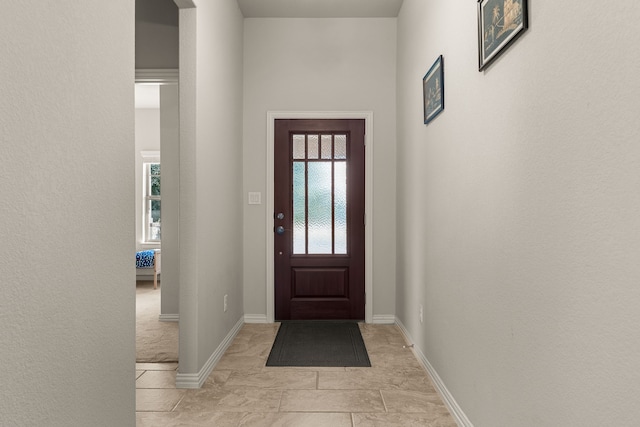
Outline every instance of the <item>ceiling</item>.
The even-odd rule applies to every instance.
[[[292,18],[339,18],[346,17],[364,18],[387,17],[397,17],[402,4],[403,0],[236,0],[245,18],[281,17]]]

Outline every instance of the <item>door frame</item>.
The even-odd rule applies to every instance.
[[[172,231],[174,239],[165,240],[164,247],[170,249],[164,251],[163,264],[165,281],[158,291],[161,297],[161,305],[158,321],[179,322],[179,258],[178,237],[179,233],[178,224],[174,222],[168,222],[169,226],[177,228]],[[175,85],[179,86],[179,69],[155,69],[137,68],[135,72],[135,84]],[[178,206],[167,203],[165,209],[165,217],[169,213],[168,217],[179,218]],[[169,198],[179,200],[179,186],[176,190],[170,193]],[[178,147],[180,138],[179,129],[179,110],[176,119],[178,126]],[[161,145],[156,157],[160,158],[162,150],[162,136]],[[179,175],[170,177],[179,183]],[[136,223],[140,223],[140,217],[136,214]],[[162,104],[159,111],[163,112]],[[179,104],[179,90],[177,94]],[[160,118],[162,126],[162,112]],[[165,201],[167,196],[165,193]]]
[[[266,284],[266,321],[271,324],[275,320],[274,241],[274,160],[275,134],[275,119],[365,119],[365,125],[365,230],[365,323],[372,323],[373,319],[373,244],[373,111],[267,111],[266,183]]]

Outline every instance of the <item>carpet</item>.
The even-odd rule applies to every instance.
[[[178,322],[167,322],[159,321],[160,309],[160,285],[158,289],[153,290],[153,281],[138,281],[136,288],[136,363],[178,362]]]
[[[332,367],[370,367],[371,365],[358,323],[346,321],[283,321],[280,326],[267,362],[266,366],[301,366]]]

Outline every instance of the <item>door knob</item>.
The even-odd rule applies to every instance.
[[[285,216],[284,213],[281,212],[276,214],[276,218],[279,220],[283,220]]]
[[[276,230],[275,230],[278,235],[280,235],[284,234],[285,230],[286,229],[282,226],[280,226],[276,227]]]

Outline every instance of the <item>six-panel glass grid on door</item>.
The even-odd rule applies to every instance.
[[[292,134],[293,185],[293,254],[347,254],[347,197],[346,184],[347,162],[347,134]]]

